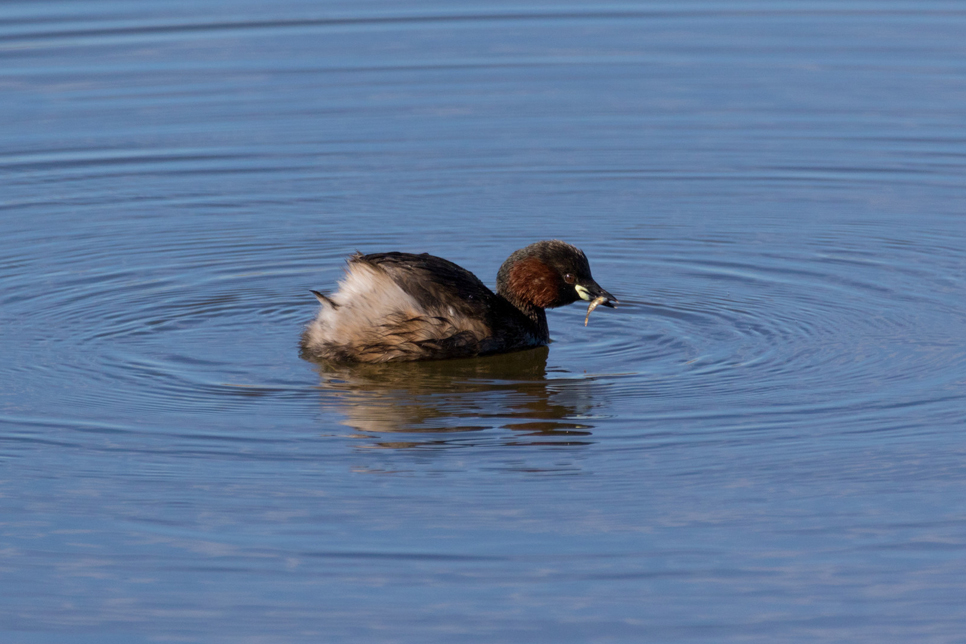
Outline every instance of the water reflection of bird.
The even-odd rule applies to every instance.
[[[546,379],[547,346],[529,350],[474,359],[393,364],[320,365],[322,402],[344,416],[343,424],[374,439],[377,446],[396,447],[461,444],[471,432],[500,428],[514,430],[511,443],[530,442],[562,444],[585,444],[591,428],[585,421],[575,418],[586,414],[599,403],[587,389],[591,384],[588,380]],[[386,441],[385,433],[409,434],[406,439]]]
[[[549,338],[545,309],[566,305],[581,299],[592,302],[587,314],[599,304],[613,307],[617,300],[594,281],[586,256],[576,247],[557,240],[536,242],[511,254],[499,269],[495,294],[470,272],[440,257],[393,252],[350,257],[346,276],[337,292],[330,297],[314,291],[322,309],[304,331],[301,344],[303,357],[320,361],[374,363],[468,357],[509,352],[548,344]]]

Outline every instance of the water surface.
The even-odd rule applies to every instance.
[[[532,642],[963,641],[966,567],[966,258],[966,44],[966,11],[949,2],[498,3],[96,2],[12,3],[0,8],[0,336],[0,631],[4,642]],[[331,291],[352,251],[431,252],[462,264],[492,286],[498,266],[514,249],[543,238],[563,238],[586,251],[598,282],[622,301],[617,310],[598,309],[584,328],[582,306],[551,311],[551,347],[479,360],[329,370],[298,359],[297,337],[318,306],[308,289]]]

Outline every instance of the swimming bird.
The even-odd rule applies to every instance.
[[[520,350],[547,344],[550,339],[545,310],[583,300],[591,303],[587,316],[599,303],[613,308],[619,301],[594,281],[587,258],[580,249],[559,240],[540,241],[513,252],[498,270],[495,293],[467,270],[450,261],[432,255],[389,252],[364,255],[357,253],[348,259],[346,274],[337,292],[329,296],[312,290],[321,305],[318,315],[305,329],[301,339],[301,355],[317,361],[375,363],[469,357]]]

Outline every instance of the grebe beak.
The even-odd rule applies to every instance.
[[[577,283],[574,287],[579,297],[586,301],[591,301],[600,298],[605,298],[600,304],[607,307],[615,308],[619,301],[612,295],[601,287],[591,279],[586,279]]]

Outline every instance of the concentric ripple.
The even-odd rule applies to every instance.
[[[10,364],[26,386],[37,386],[55,370],[69,383],[57,396],[65,408],[116,409],[147,417],[177,408],[210,415],[265,399],[319,400],[352,427],[369,431],[448,431],[510,427],[519,419],[570,426],[602,407],[621,407],[620,400],[649,399],[646,415],[654,419],[701,417],[727,423],[754,416],[758,423],[787,422],[791,416],[849,414],[881,427],[880,411],[955,389],[964,350],[939,322],[958,314],[946,274],[929,269],[930,258],[949,249],[929,245],[936,237],[905,242],[903,255],[892,254],[891,263],[820,239],[779,253],[733,239],[714,243],[629,239],[622,245],[626,254],[646,251],[647,261],[629,266],[610,248],[594,264],[599,279],[621,298],[621,308],[596,313],[584,328],[580,306],[549,312],[554,345],[522,382],[516,367],[483,361],[484,369],[394,368],[408,375],[375,381],[361,373],[340,378],[322,372],[319,384],[280,367],[276,350],[294,354],[299,330],[315,310],[306,288],[330,288],[339,276],[344,253],[335,248],[319,253],[302,239],[284,238],[261,243],[244,234],[227,233],[216,240],[189,229],[147,251],[120,238],[110,249],[90,245],[90,235],[60,246],[56,258],[46,260],[46,287],[36,288],[39,250],[51,240],[22,239],[36,248],[11,259],[3,303],[23,335],[60,359],[45,365]],[[701,403],[711,396],[721,402],[711,411]],[[373,236],[372,246],[384,247],[393,242]],[[534,390],[532,377],[546,383]]]

